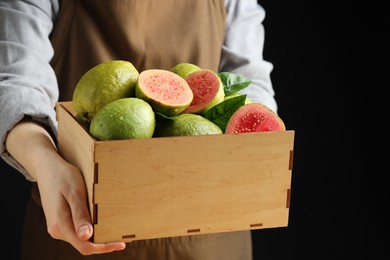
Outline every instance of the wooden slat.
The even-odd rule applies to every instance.
[[[99,180],[95,187],[95,201],[99,206],[99,217],[95,232],[115,241],[129,234],[135,235],[137,239],[152,238],[162,236],[217,232],[255,228],[263,228],[287,225],[288,213],[286,206],[287,193],[290,188],[291,175],[290,162],[290,152],[293,148],[293,131],[280,133],[271,133],[188,137],[158,138],[143,140],[130,140],[123,142],[98,143],[96,147],[96,159],[99,164]],[[188,230],[200,230],[197,232],[188,232]]]
[[[67,161],[80,169],[85,180],[88,193],[88,199],[92,218],[94,218],[93,207],[93,198],[94,162],[94,141],[79,123],[75,119],[73,116],[75,113],[71,104],[71,102],[61,102],[57,104],[56,109],[58,124],[58,145],[59,152]]]

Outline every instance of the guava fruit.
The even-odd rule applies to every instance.
[[[138,71],[131,62],[122,60],[110,60],[112,61],[103,62],[93,67],[82,76],[75,88],[72,99],[74,109],[79,113],[89,120],[91,120],[97,112],[100,109],[105,105],[115,100],[122,98],[130,97],[134,96],[135,85],[139,75]]]
[[[235,134],[249,132],[256,132],[279,131],[284,131],[286,130],[284,122],[282,120],[276,113],[266,106],[262,104],[254,102],[242,106],[235,111],[231,117],[228,122],[225,130],[225,134]]]
[[[159,119],[157,116],[157,121],[154,137],[179,136],[190,136],[201,135],[222,134],[223,132],[218,126],[209,120],[204,117],[200,115],[187,113],[174,116],[168,119]]]
[[[156,69],[148,69],[141,72],[136,83],[135,94],[136,97],[144,100],[150,104],[155,112],[159,112],[168,116],[172,116],[177,115],[189,106],[193,98],[193,94],[191,89],[187,82],[180,76],[168,70]]]
[[[91,121],[89,130],[91,135],[98,140],[116,140],[140,138],[151,138],[154,133],[156,120],[154,112],[149,104],[143,100],[133,97],[128,98],[124,98],[116,100],[106,105],[99,110]]]
[[[208,109],[224,100],[224,88],[222,83],[217,73],[211,70],[207,69],[202,69],[194,72],[190,74],[185,78],[187,82],[192,90],[194,97],[191,103],[183,112],[184,113],[204,114]]]
[[[190,63],[183,62],[183,63],[176,64],[175,66],[171,68],[171,71],[176,74],[177,74],[183,78],[185,78],[190,74],[201,69],[200,67],[194,64]]]

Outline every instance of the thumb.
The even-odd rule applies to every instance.
[[[78,200],[78,202],[74,204],[73,203],[73,208],[71,205],[72,211],[72,215],[74,227],[78,237],[81,240],[87,240],[91,238],[93,233],[93,228],[88,208],[85,202],[84,201],[84,204],[82,200]]]
[[[91,238],[93,233],[93,228],[91,224],[87,222],[83,222],[79,223],[75,223],[75,226],[79,228],[75,229],[77,230],[77,235],[80,240],[87,240]]]

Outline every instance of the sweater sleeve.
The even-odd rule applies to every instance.
[[[54,20],[58,12],[59,6],[58,1],[50,1],[32,0],[20,1],[6,0],[0,2],[0,123],[0,155],[5,161],[23,174],[29,180],[34,181],[28,173],[5,149],[5,142],[7,134],[23,117],[28,116],[46,125],[56,136],[57,126],[54,107],[58,99],[58,88],[55,74],[49,63],[54,53],[49,37],[52,30]]]
[[[264,32],[264,28],[262,23],[265,17],[265,10],[258,4],[256,0],[225,0],[225,4],[227,13],[227,26],[219,71],[231,72],[240,74],[253,81],[248,87],[240,92],[246,94],[253,101],[261,103],[267,106],[274,111],[277,112],[277,105],[274,96],[274,90],[272,84],[270,75],[274,66],[270,62],[263,60]]]

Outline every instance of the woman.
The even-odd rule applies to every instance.
[[[22,247],[22,259],[232,259],[252,259],[250,231],[137,241],[126,244],[119,242],[96,244],[90,242],[93,230],[86,202],[86,194],[84,182],[79,170],[65,161],[56,151],[56,133],[57,129],[54,107],[57,101],[71,100],[74,88],[80,78],[87,70],[103,61],[119,59],[131,61],[139,71],[150,68],[168,69],[181,62],[188,62],[217,71],[228,71],[242,74],[254,82],[245,91],[251,100],[263,103],[275,111],[277,109],[270,77],[272,65],[262,59],[264,33],[262,23],[265,13],[255,0],[200,0],[196,1],[96,0],[28,0],[24,1],[0,1],[0,152],[3,159],[22,173],[28,181],[33,182],[32,195],[26,214]]]

